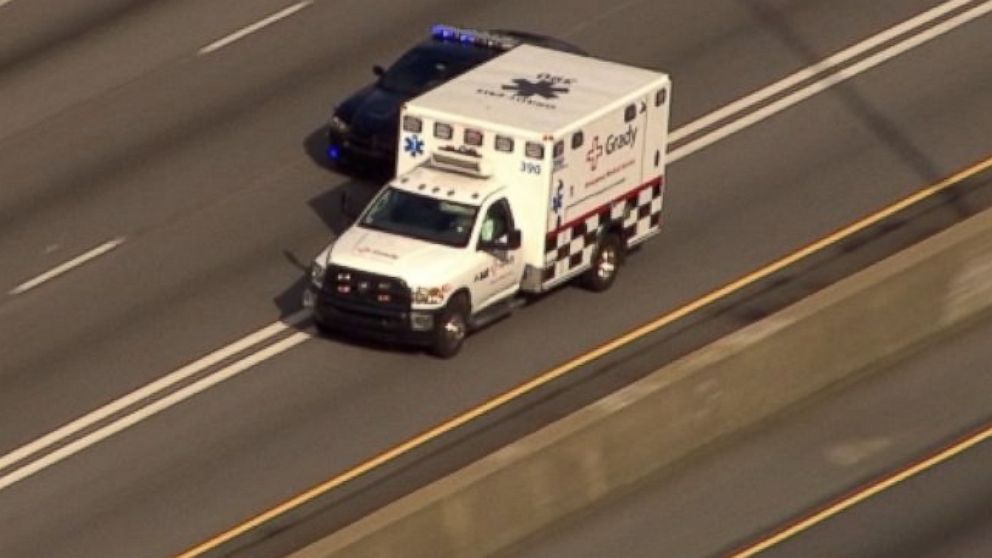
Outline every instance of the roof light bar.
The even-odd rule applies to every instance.
[[[431,35],[436,39],[446,41],[459,42],[465,44],[472,44],[477,46],[499,50],[509,50],[519,45],[520,41],[512,36],[471,29],[461,28],[442,24],[438,24],[431,27]]]
[[[484,178],[492,175],[492,169],[488,162],[484,161],[478,152],[472,149],[442,148],[431,154],[430,163],[432,166],[476,177],[480,177]]]

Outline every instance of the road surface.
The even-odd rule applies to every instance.
[[[341,189],[369,192],[374,186],[330,171],[322,165],[318,137],[334,102],[370,80],[372,64],[388,62],[437,22],[532,29],[569,39],[601,57],[670,71],[674,81],[673,127],[681,130],[713,111],[941,4],[933,0],[810,2],[669,2],[629,1],[604,9],[599,1],[420,2],[404,6],[385,0],[300,2],[281,0],[198,1],[80,0],[67,9],[57,0],[11,0],[0,5],[0,359],[0,556],[172,556],[553,366],[699,296],[989,154],[992,124],[990,16],[981,15],[934,36],[933,28],[990,3],[968,1],[872,51],[922,36],[921,44],[727,137],[721,137],[671,164],[664,234],[633,256],[614,290],[599,297],[567,287],[470,339],[461,358],[441,362],[421,353],[355,345],[312,336],[294,325],[303,268],[343,224],[336,205]],[[549,420],[538,396],[525,403],[538,409],[521,431]],[[513,406],[478,423],[486,428],[515,413]],[[345,487],[356,491],[379,481],[366,475]],[[612,378],[614,373],[586,369],[584,377]],[[771,100],[729,118],[738,121]],[[348,502],[343,517],[363,509]]]

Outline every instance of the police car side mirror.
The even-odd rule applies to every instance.
[[[381,78],[384,74],[385,73],[385,69],[380,65],[374,65],[372,69],[374,75]]]

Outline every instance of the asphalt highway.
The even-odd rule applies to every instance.
[[[670,469],[643,480],[609,502],[551,528],[501,555],[518,558],[585,558],[612,556],[637,558],[725,556],[797,557],[980,557],[992,554],[992,486],[989,482],[992,446],[988,438],[867,498],[831,514],[764,549],[755,545],[834,503],[854,497],[980,430],[992,429],[992,408],[989,404],[992,321],[986,321],[925,348],[908,359],[820,397],[750,431],[717,444]]]
[[[420,353],[311,337],[291,325],[260,343],[204,363],[204,356],[297,313],[303,267],[344,224],[336,203],[342,188],[368,195],[375,185],[326,169],[316,140],[334,102],[371,79],[371,65],[389,62],[437,22],[528,29],[565,38],[604,58],[665,70],[673,76],[674,129],[940,4],[934,0],[713,2],[622,2],[605,9],[600,1],[319,1],[296,4],[282,0],[196,1],[78,0],[14,0],[0,6],[0,447],[0,556],[173,556],[261,511],[547,369],[986,156],[992,148],[991,19],[981,16],[674,162],[670,169],[664,233],[631,258],[614,290],[597,296],[566,287],[471,338],[459,359],[442,362]],[[203,52],[212,43],[294,5],[299,10],[215,51]],[[22,292],[17,287],[101,246],[105,253]],[[128,394],[195,362],[184,380],[153,393]],[[236,362],[245,364],[216,385],[181,391]],[[939,22],[986,3],[971,1],[947,13]],[[78,420],[98,408],[106,412],[91,421]],[[172,394],[176,404],[149,407]],[[70,434],[50,434],[73,424]]]

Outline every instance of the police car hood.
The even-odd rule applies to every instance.
[[[445,282],[456,264],[461,260],[459,249],[422,240],[355,226],[348,229],[332,246],[328,260],[329,265],[337,265],[403,279],[412,287],[433,287]]]
[[[398,116],[401,104],[407,99],[407,95],[390,91],[373,85],[365,88],[353,95],[338,108],[339,114],[348,122],[355,133],[364,136],[378,135],[395,136]]]

